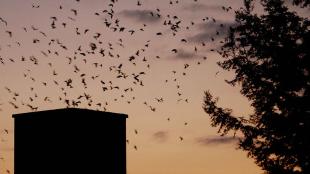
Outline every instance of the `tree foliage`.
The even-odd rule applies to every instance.
[[[203,108],[206,113],[210,115],[212,126],[219,127],[219,132],[225,135],[230,131],[237,132],[241,132],[243,135],[239,142],[239,148],[248,152],[249,156],[255,159],[255,161],[262,169],[271,174],[295,174],[300,173],[305,174],[310,173],[310,80],[310,59],[309,55],[310,47],[310,22],[308,17],[302,17],[290,9],[289,5],[293,5],[308,10],[310,4],[309,0],[293,0],[291,4],[285,4],[285,2],[280,0],[259,0],[264,10],[262,14],[255,13],[253,0],[244,0],[244,7],[236,12],[236,19],[237,25],[231,28],[225,43],[222,48],[221,54],[224,60],[218,63],[223,69],[234,71],[235,75],[233,79],[226,82],[233,86],[237,85],[241,86],[241,94],[248,98],[254,110],[253,114],[246,116],[233,116],[231,109],[224,108],[217,106],[218,98],[214,98],[210,92],[206,90]]]
[[[296,5],[300,5],[302,7],[306,7],[310,5],[310,0],[293,0],[293,4]]]

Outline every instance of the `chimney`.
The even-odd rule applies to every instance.
[[[13,114],[15,130],[14,158],[15,164],[15,174],[107,174],[126,174],[126,121],[127,115],[89,110],[85,109],[68,108],[66,109],[61,109],[19,114]]]

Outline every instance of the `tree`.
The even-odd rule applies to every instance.
[[[310,22],[308,17],[303,17],[292,11],[289,6],[294,5],[304,9],[310,6],[310,0],[292,0],[293,4],[287,4],[282,0],[259,0],[264,10],[261,14],[255,13],[254,0],[244,0],[244,7],[237,11],[235,18],[237,25],[231,28],[220,53],[223,59],[217,64],[224,69],[233,71],[235,75],[232,80],[225,81],[233,86],[240,85],[241,89],[240,93],[244,96],[248,98],[254,110],[253,114],[246,116],[234,116],[231,109],[221,107],[217,105],[218,98],[213,97],[210,91],[206,91],[204,101],[203,107],[206,113],[210,115],[212,127],[219,127],[219,133],[226,135],[230,132],[240,132],[243,136],[239,140],[238,148],[248,152],[248,156],[254,159],[257,165],[259,166],[269,174],[305,174],[310,173],[310,61],[309,53],[310,49]]]

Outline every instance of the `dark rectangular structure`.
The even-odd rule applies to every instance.
[[[19,114],[13,115],[15,127],[15,150],[14,154],[15,158],[15,174],[126,174],[126,121],[127,115],[89,110],[85,109],[68,108],[66,109],[61,109]]]

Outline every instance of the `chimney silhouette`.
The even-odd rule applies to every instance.
[[[126,121],[127,115],[89,110],[85,109],[68,108],[66,109],[61,109],[19,114],[13,115],[15,127],[15,141],[14,148],[15,174],[107,174],[126,174]]]

